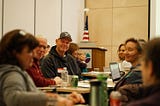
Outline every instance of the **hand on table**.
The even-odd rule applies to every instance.
[[[75,92],[70,93],[72,94],[67,95],[67,97],[62,97],[57,94],[47,93],[47,96],[52,97],[56,99],[57,99],[57,101],[56,106],[74,106],[74,104],[79,103],[85,103],[85,101],[82,95]]]
[[[60,77],[56,77],[53,79],[56,83],[56,85],[60,85],[62,83],[62,79]]]
[[[72,101],[67,99],[67,98],[59,96],[61,95],[50,93],[46,93],[46,95],[49,99],[49,103],[48,101],[46,106],[73,106],[73,102]],[[56,102],[54,102],[55,101],[56,99]],[[53,102],[52,101],[53,99]]]
[[[73,103],[85,103],[85,101],[82,95],[76,92],[71,92],[73,93],[69,94],[67,98],[70,100],[72,100]]]

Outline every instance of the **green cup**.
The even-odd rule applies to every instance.
[[[77,75],[73,75],[71,81],[71,86],[73,87],[77,87],[78,85],[78,76]]]

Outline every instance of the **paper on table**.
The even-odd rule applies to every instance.
[[[83,81],[79,81],[78,83],[78,87],[80,87],[89,88],[90,86],[90,85],[89,81],[85,80]],[[107,87],[112,88],[116,85],[115,84],[112,79],[108,78],[107,81]]]
[[[90,84],[89,83],[79,82],[78,83],[78,87],[82,87],[89,88],[90,86]]]
[[[107,87],[111,87],[114,88],[115,84],[112,79],[108,78],[107,81]]]

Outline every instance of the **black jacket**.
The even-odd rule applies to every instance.
[[[132,67],[128,73],[116,83],[116,85],[114,89],[117,90],[122,86],[129,84],[142,84],[142,79],[141,70],[139,69],[140,65],[135,66],[137,67]]]
[[[141,89],[142,83],[142,79],[141,70],[139,68],[140,65],[135,66],[137,67],[132,67],[130,71],[131,72],[129,72],[116,84],[115,89],[116,90],[118,90],[122,95],[121,102],[121,106],[125,106],[130,102],[134,101],[140,98],[141,98],[140,87]]]
[[[146,88],[142,89],[141,94],[142,94],[142,98],[140,100],[136,101],[133,102],[127,105],[128,106],[160,106],[160,100],[159,102],[160,98],[160,84],[156,84],[158,85],[153,85]]]
[[[81,72],[79,67],[77,63],[75,58],[70,55],[71,54],[66,53],[64,57],[60,57],[57,52],[56,50],[56,46],[53,46],[50,51],[48,55],[45,57],[43,59],[41,63],[41,68],[43,75],[47,78],[53,78],[57,76],[58,76],[58,71],[57,73],[58,68],[68,67],[67,68],[69,76],[70,75],[79,75],[80,77]]]

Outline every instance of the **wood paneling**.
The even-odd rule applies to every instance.
[[[112,34],[112,9],[96,9],[98,10],[93,10],[89,11],[88,18],[89,16],[89,34],[90,40],[96,42],[97,45],[109,45],[111,44]]]
[[[147,37],[148,33],[148,12],[147,7],[133,7],[131,8],[117,8],[113,9],[113,40],[114,43],[111,45],[118,45],[127,39],[127,38],[132,37],[138,38],[142,38],[146,40],[147,40],[148,36]]]
[[[86,0],[86,7],[89,8],[112,8],[112,0]]]
[[[113,7],[127,7],[134,6],[132,7],[139,6],[147,6],[148,4],[148,0],[113,0]]]
[[[105,65],[108,66],[110,61],[117,61],[118,56],[117,53],[117,47],[118,49],[119,44],[124,43],[125,40],[131,37],[140,38],[147,40],[148,38],[148,0],[86,0],[86,8],[89,8],[88,17],[89,15],[89,36],[91,41],[95,42],[98,46],[102,46],[108,49],[107,53],[106,51]]]

